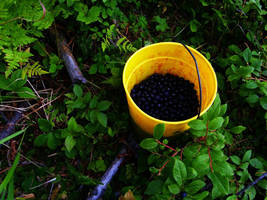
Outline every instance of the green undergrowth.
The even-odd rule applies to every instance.
[[[93,0],[89,1],[73,0],[19,0],[1,0],[0,5],[0,114],[1,131],[5,129],[4,124],[14,116],[14,108],[24,111],[24,116],[16,125],[16,132],[8,138],[0,141],[0,199],[28,199],[33,196],[37,199],[85,199],[99,182],[101,177],[110,165],[123,145],[128,147],[122,166],[106,190],[103,199],[186,199],[214,199],[241,200],[266,199],[267,185],[266,177],[240,194],[239,192],[267,171],[266,143],[267,139],[267,78],[266,55],[266,1],[253,0],[245,1],[234,0],[213,1],[179,1]],[[160,124],[155,127],[153,136],[143,139],[134,134],[134,126],[129,115],[121,78],[124,65],[128,58],[141,47],[163,41],[182,42],[198,50],[210,61],[216,72],[218,83],[218,93],[212,107],[200,118],[189,123],[190,129],[172,138],[163,138],[165,124]],[[55,35],[49,33],[51,28],[63,32],[83,74],[89,82],[85,84],[72,84],[63,63],[58,54]],[[135,149],[129,144],[128,137],[131,133],[140,147]]]

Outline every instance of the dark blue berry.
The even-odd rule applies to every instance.
[[[194,84],[180,77],[170,74],[163,75],[155,73],[149,77],[145,80],[134,86],[134,87],[131,91],[131,96],[135,102],[143,111],[152,116],[156,118],[169,121],[173,121],[184,120],[192,117],[197,114],[199,105],[197,93],[194,89]]]

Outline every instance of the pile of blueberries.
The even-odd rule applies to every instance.
[[[195,89],[194,91],[194,84],[178,76],[170,74],[159,74],[155,73],[135,86],[131,91],[130,95],[139,108],[149,115],[155,118],[166,121],[180,121],[185,120],[194,116],[198,114],[199,104],[197,94]]]

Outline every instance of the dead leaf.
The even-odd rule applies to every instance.
[[[123,195],[125,196],[121,196],[120,195],[119,200],[135,200],[135,198],[132,191],[130,190]]]

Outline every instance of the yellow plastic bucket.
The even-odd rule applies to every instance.
[[[197,115],[187,120],[171,122],[157,119],[143,112],[134,102],[130,95],[132,88],[146,78],[155,73],[165,74],[168,73],[180,76],[194,83],[197,94],[199,94],[199,88],[197,72],[193,58],[182,44],[173,42],[161,42],[163,43],[158,43],[147,46],[135,52],[128,60],[125,65],[123,73],[123,84],[126,94],[130,114],[135,124],[145,132],[152,135],[153,133],[154,126],[160,123],[164,123],[165,125],[164,137],[172,136],[178,132],[182,132],[189,129],[188,123],[197,118]],[[216,75],[209,61],[200,53],[196,50],[190,47],[188,47],[196,59],[200,73],[202,93],[202,103],[200,115],[203,115],[211,106],[216,96],[217,90],[217,82]]]

